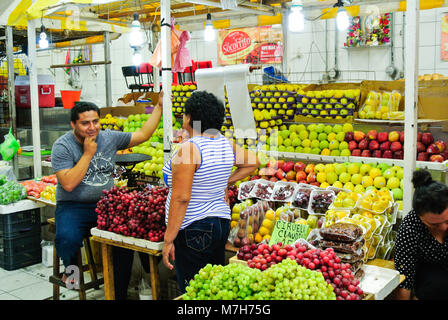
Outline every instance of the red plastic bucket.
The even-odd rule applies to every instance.
[[[75,102],[80,100],[81,91],[79,90],[61,90],[61,97],[63,106],[65,109],[69,109],[73,108]]]

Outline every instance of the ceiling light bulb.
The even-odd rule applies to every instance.
[[[49,44],[48,40],[47,39],[47,35],[46,35],[44,26],[42,24],[41,29],[41,30],[39,42],[39,48],[43,49],[48,48]]]
[[[349,17],[345,8],[342,7],[338,9],[337,18],[336,17],[337,22],[337,26],[338,30],[342,31],[347,30],[347,29],[349,26]]]
[[[291,10],[288,19],[288,26],[290,31],[293,32],[299,32],[304,30],[304,17],[302,11],[303,6],[300,4],[294,4],[291,6]]]
[[[215,39],[215,32],[211,19],[211,14],[207,14],[207,18],[205,26],[204,35],[204,40],[207,41],[214,41]]]
[[[133,58],[133,64],[136,66],[140,66],[140,65],[142,62],[142,58],[141,54],[137,51],[135,53],[134,51]]]
[[[143,43],[143,37],[141,29],[141,25],[139,21],[138,20],[138,14],[134,14],[134,19],[131,25],[131,30],[129,39],[129,43],[131,47],[140,47]]]

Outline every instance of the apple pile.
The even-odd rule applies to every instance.
[[[168,187],[158,187],[146,188],[142,191],[132,190],[123,187],[121,188],[113,187],[109,190],[104,190],[103,195],[98,202],[95,211],[98,215],[97,220],[97,228],[115,233],[156,242],[163,241],[164,233],[166,229],[165,222],[165,205],[168,192]]]
[[[250,268],[255,268],[263,271],[274,265],[279,263],[288,258],[295,261],[300,265],[308,269],[321,272],[326,282],[333,286],[337,300],[362,300],[363,291],[359,286],[359,281],[351,271],[351,265],[348,263],[341,263],[341,259],[331,247],[324,250],[318,249],[311,249],[305,244],[297,243],[293,246],[280,243],[270,246],[265,243],[257,244],[245,245],[238,250],[237,257],[240,260],[245,260]]]
[[[365,157],[385,158],[392,159],[403,159],[404,154],[403,151],[404,131],[401,133],[397,131],[387,132],[378,132],[375,130],[370,130],[367,134],[361,131],[347,132],[345,139],[349,144],[349,148],[352,156]]]
[[[370,130],[367,134],[361,131],[346,132],[344,141],[348,142],[348,147],[352,156],[363,157],[369,157],[391,159],[404,159],[404,131],[378,132],[375,130]],[[431,132],[418,132],[417,139],[417,160],[421,161],[442,162],[448,159],[448,152],[446,142],[440,140],[435,142]]]
[[[434,138],[430,132],[418,132],[417,137],[417,160],[421,161],[442,162],[448,160],[448,156],[447,143],[444,141],[439,140],[434,142]]]

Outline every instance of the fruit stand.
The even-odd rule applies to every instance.
[[[418,30],[418,4],[409,2],[406,9],[406,18],[410,23],[405,37],[408,43],[405,81],[362,81],[358,83],[313,83],[249,84],[248,89],[257,135],[256,139],[236,139],[229,102],[225,101],[226,117],[220,133],[235,143],[256,153],[261,165],[251,176],[237,183],[229,192],[232,213],[231,232],[227,249],[236,253],[227,267],[207,266],[200,273],[200,280],[191,284],[184,299],[215,297],[219,299],[247,298],[364,299],[384,298],[384,292],[378,295],[361,289],[363,277],[356,272],[370,273],[370,265],[390,266],[399,222],[410,209],[412,194],[411,176],[415,168],[428,169],[441,181],[447,182],[448,151],[445,133],[430,126],[436,123],[443,124],[448,118],[448,113],[439,110],[446,91],[446,80],[417,81],[418,66],[416,34]],[[150,187],[135,189],[126,187],[128,180],[119,171],[114,189],[106,190],[97,207],[98,220],[97,227],[91,230],[94,240],[102,244],[106,299],[113,299],[113,287],[111,247],[118,246],[150,254],[154,300],[160,296],[156,260],[160,253],[165,228],[164,219],[167,190],[163,186],[162,165],[183,140],[181,119],[185,102],[195,90],[202,90],[195,84],[172,84],[171,71],[170,25],[166,23],[161,25],[164,103],[163,118],[151,140],[130,149],[120,150],[118,154],[145,154],[152,158],[136,164],[127,175]],[[7,186],[9,195],[0,199],[10,206],[11,199],[27,198],[39,206],[55,206],[55,176],[41,177],[41,166],[52,166],[49,162],[40,162],[39,129],[37,95],[33,88],[32,105],[35,179]],[[135,106],[102,108],[100,122],[103,129],[135,133],[150,116],[150,107]],[[351,260],[331,246],[331,239],[321,239],[323,230],[339,223],[357,226],[362,231],[356,257]],[[302,226],[303,238],[308,242],[270,243],[280,222]],[[160,2],[160,17],[170,22],[170,0]],[[228,280],[241,288],[234,296],[232,288],[223,284]],[[391,288],[404,279],[395,273]],[[36,82],[36,65],[30,68],[33,83]],[[159,95],[154,92],[147,96],[155,103]],[[341,277],[330,276],[329,268],[336,270]],[[219,292],[210,292],[212,286],[220,287]],[[29,26],[34,28],[34,22],[29,20]]]

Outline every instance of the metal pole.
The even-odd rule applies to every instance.
[[[412,208],[412,198],[413,194],[412,175],[416,167],[416,143],[418,126],[417,122],[418,82],[418,72],[419,68],[418,64],[419,22],[419,16],[420,0],[414,1],[407,1],[406,20],[406,53],[405,76],[405,123],[404,128],[405,132],[404,153],[403,200],[403,215],[406,215]]]
[[[172,124],[172,115],[171,88],[172,82],[171,59],[171,31],[170,0],[161,0],[161,26],[162,60],[162,89],[164,93],[163,100],[163,136],[164,158],[164,162],[169,161],[171,150],[171,144],[173,139]]]
[[[288,65],[287,61],[288,57],[288,41],[289,15],[290,9],[283,7],[282,10],[282,21],[283,47],[282,68],[282,72],[284,77],[287,77],[288,73]]]
[[[32,132],[33,146],[34,178],[40,178],[42,175],[41,144],[40,133],[39,104],[38,95],[38,85],[36,61],[36,20],[29,20],[27,26],[28,45],[29,71],[30,87],[31,109]]]
[[[111,78],[111,65],[109,64],[105,64],[105,75],[106,97],[106,106],[108,107],[112,106],[112,99]],[[104,33],[104,60],[106,61],[110,61],[110,34],[107,30]]]
[[[14,68],[13,45],[13,30],[11,26],[6,26],[6,52],[7,56],[8,76],[8,88],[9,108],[10,126],[13,134],[17,139],[16,111],[15,100],[15,82]],[[12,158],[13,164],[13,168],[14,174],[18,180],[19,178],[19,169],[18,158],[17,154]]]

